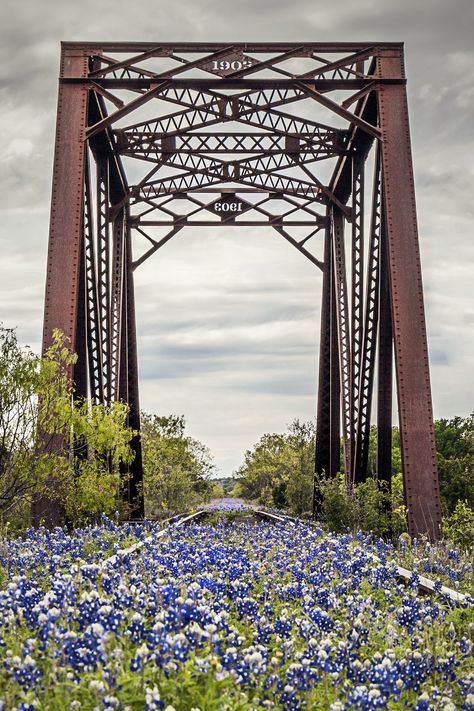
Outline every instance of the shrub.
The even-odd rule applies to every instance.
[[[466,501],[458,501],[452,514],[444,518],[442,526],[442,530],[444,537],[451,541],[456,546],[463,549],[470,549],[474,547],[474,510],[468,505]]]
[[[380,536],[398,535],[404,531],[406,527],[401,480],[401,475],[393,476],[392,489],[391,493],[385,482],[372,477],[354,487],[353,491],[348,491],[343,473],[339,473],[336,477],[320,480],[319,485],[322,497],[322,510],[324,521],[330,530],[336,532],[361,530],[368,533],[374,533]]]

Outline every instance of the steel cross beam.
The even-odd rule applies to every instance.
[[[343,436],[343,467],[349,491],[372,473],[390,485],[392,380],[396,379],[409,531],[438,537],[440,516],[429,376],[403,62],[403,46],[399,43],[75,43],[62,45],[46,293],[43,347],[48,347],[54,327],[64,330],[79,355],[73,373],[77,395],[106,404],[120,398],[130,406],[129,425],[140,430],[134,284],[134,271],[186,227],[270,227],[323,273],[314,510],[321,512],[320,477],[335,476],[341,468],[340,445]],[[133,441],[135,459],[130,472],[124,472],[123,496],[135,516],[143,514],[141,446],[138,435]],[[56,524],[62,515],[49,501],[35,501],[34,516]],[[369,471],[369,443],[374,415],[378,430],[376,471]],[[148,249],[132,256],[132,235],[148,240]],[[318,254],[318,233],[324,232],[324,254]],[[371,413],[374,389],[377,394],[377,413]],[[371,216],[367,239],[365,233],[366,213]],[[135,185],[129,186],[126,173],[134,174]]]

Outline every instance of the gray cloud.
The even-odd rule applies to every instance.
[[[13,2],[8,0],[1,5],[0,82],[0,233],[0,321],[18,326],[20,339],[38,349],[41,330],[59,49],[59,40],[161,40],[198,41],[267,40],[405,41],[408,84],[435,412],[437,416],[464,414],[472,409],[472,366],[474,307],[472,296],[473,233],[472,224],[474,176],[470,159],[473,153],[472,117],[474,112],[472,31],[474,10],[471,0],[405,0],[390,4],[367,0],[331,3],[308,0],[242,0],[234,4],[217,0],[141,0],[139,4],[108,0],[101,3],[54,0]],[[143,407],[162,412],[185,412],[191,434],[209,443],[225,473],[237,465],[245,449],[265,430],[279,431],[295,416],[311,418],[315,410],[320,274],[281,238],[267,231],[194,232],[180,235],[136,272],[140,362]]]

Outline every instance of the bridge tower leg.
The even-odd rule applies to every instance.
[[[106,131],[86,142],[86,127],[102,118],[101,100],[85,84],[61,82],[59,87],[46,284],[42,349],[43,355],[51,344],[54,330],[61,329],[79,358],[68,374],[74,384],[74,398],[90,396],[93,402],[107,404],[119,398],[130,406],[128,425],[139,433],[140,421],[132,253],[127,210],[122,207],[114,214],[113,205],[125,201],[127,191],[125,179]],[[132,519],[144,516],[143,496],[141,491],[142,459],[140,438],[138,433],[131,442],[135,460],[124,474],[123,498],[130,507]],[[78,48],[62,47],[60,79],[87,77],[90,67],[90,52]],[[36,525],[42,521],[51,526],[64,523],[64,512],[57,502],[46,496],[39,496],[32,502],[32,520]],[[40,451],[51,447],[55,450],[64,443],[56,440],[47,445],[40,431],[38,447]],[[94,163],[96,168],[95,185],[91,175]]]
[[[51,344],[54,329],[60,329],[75,349],[78,332],[78,313],[81,258],[82,254],[83,192],[85,155],[85,137],[88,103],[88,90],[84,85],[60,83],[58,99],[57,118],[53,171],[51,209],[42,346],[43,354]],[[62,51],[60,73],[61,78],[88,76],[88,57],[77,49],[67,49]],[[43,520],[51,525],[62,523],[64,514],[57,503],[45,497],[36,497],[32,505],[32,519],[35,524]]]
[[[384,210],[387,238],[388,268],[395,349],[395,364],[405,493],[410,533],[415,536],[422,532],[433,538],[438,538],[441,517],[426,332],[414,186],[410,141],[406,88],[402,82],[382,85],[379,92],[379,118],[382,135],[381,142]],[[378,74],[386,79],[403,79],[403,54],[382,50],[377,61]]]

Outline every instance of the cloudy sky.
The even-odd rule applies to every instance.
[[[18,328],[19,340],[39,350],[42,316],[58,63],[61,40],[244,41],[405,41],[413,147],[425,288],[435,417],[465,415],[474,409],[472,366],[474,338],[473,270],[474,258],[473,221],[474,5],[471,0],[400,0],[390,3],[370,0],[323,2],[316,0],[166,0],[112,0],[72,2],[68,0],[3,0],[0,11],[0,212],[0,321]],[[136,273],[142,407],[149,411],[186,414],[188,432],[210,446],[221,473],[228,474],[241,462],[244,451],[266,431],[281,431],[295,417],[307,419],[314,416],[317,362],[320,273],[287,243],[271,231],[183,231]]]

